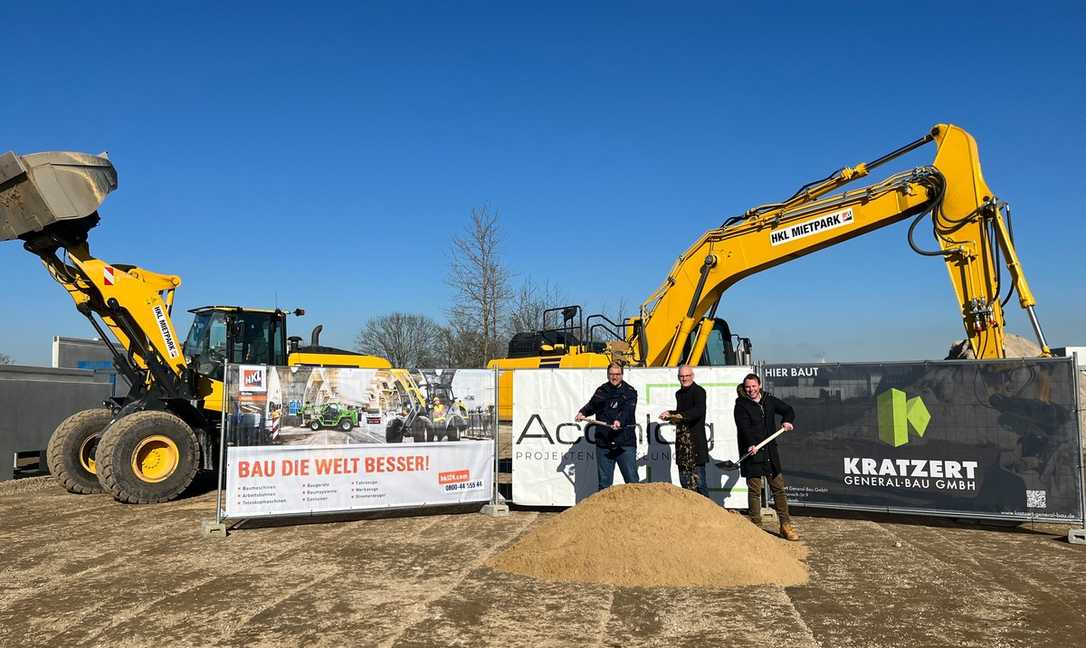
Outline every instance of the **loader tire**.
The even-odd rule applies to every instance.
[[[192,482],[199,464],[199,445],[195,434],[189,425],[173,414],[162,411],[142,411],[127,415],[108,427],[98,446],[96,459],[99,480],[104,488],[118,501],[135,504],[156,503],[172,500],[182,493]]]
[[[415,442],[420,443],[437,440],[434,437],[433,426],[429,418],[423,416],[419,416],[414,421],[412,427],[412,435]]]
[[[451,441],[459,441],[462,437],[463,431],[468,428],[467,423],[463,417],[458,415],[455,415],[450,418],[447,428],[446,440]]]
[[[386,424],[386,443],[402,443],[404,436],[404,421],[400,418],[393,418]]]
[[[112,419],[111,410],[104,408],[96,408],[79,412],[70,416],[60,423],[51,436],[47,450],[47,463],[49,471],[68,492],[79,494],[99,493],[103,490],[96,474],[95,451],[103,431],[109,424]]]

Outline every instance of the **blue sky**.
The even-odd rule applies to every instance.
[[[453,238],[464,228],[473,207],[499,211],[507,265],[522,279],[547,282],[590,309],[640,304],[662,281],[675,258],[704,231],[751,206],[789,196],[797,187],[845,165],[868,161],[921,136],[936,122],[955,122],[976,136],[987,183],[1014,208],[1017,246],[1052,345],[1086,344],[1081,189],[1086,133],[1083,124],[1086,9],[1079,3],[913,3],[874,10],[865,4],[776,4],[764,10],[725,3],[400,3],[199,5],[163,8],[145,3],[28,3],[6,10],[5,89],[0,106],[0,148],[22,154],[47,150],[108,151],[119,173],[119,189],[104,203],[91,248],[101,258],[183,276],[176,311],[213,303],[306,308],[308,314],[291,325],[298,335],[323,322],[325,342],[349,347],[366,318],[398,310],[444,319],[452,294],[445,282]],[[771,361],[940,359],[950,341],[964,336],[943,263],[911,252],[900,223],[747,279],[726,293],[720,311],[738,332],[754,339],[756,357]],[[93,331],[33,256],[11,241],[1,245],[0,350],[22,364],[48,364],[51,336],[93,337]],[[931,162],[935,149],[928,146],[902,162],[909,167]],[[1009,313],[1010,330],[1028,335],[1026,318],[1016,308]]]

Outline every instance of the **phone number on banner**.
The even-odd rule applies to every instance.
[[[442,486],[442,491],[447,493],[481,489],[484,485],[483,480],[474,480],[474,481],[446,484]]]

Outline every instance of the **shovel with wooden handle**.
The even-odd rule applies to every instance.
[[[738,470],[742,462],[758,452],[766,445],[771,442],[780,435],[786,431],[783,426],[770,436],[755,446],[753,450],[749,451],[736,462],[728,460],[716,462],[716,465],[723,470],[730,471]]]
[[[621,431],[624,427],[615,430],[611,425],[595,419],[586,418],[581,421],[585,427],[585,432],[587,433],[588,428],[595,426],[603,428],[608,432],[616,432]],[[612,440],[607,447],[612,448],[618,447]]]

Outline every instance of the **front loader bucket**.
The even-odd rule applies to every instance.
[[[95,212],[109,193],[117,187],[117,172],[107,157],[74,152],[48,152],[19,156],[11,152],[0,154],[0,241],[14,239],[28,233],[38,231],[58,221],[82,218]]]

